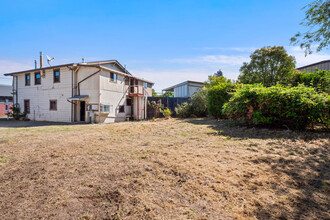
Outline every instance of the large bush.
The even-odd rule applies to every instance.
[[[187,118],[192,116],[201,117],[205,117],[207,114],[207,99],[206,95],[207,91],[203,89],[202,90],[198,90],[190,99],[190,103],[184,102],[180,107],[180,105],[175,108],[176,115],[179,117],[183,118]]]
[[[231,99],[223,106],[223,113],[231,119],[242,120],[257,125],[287,126],[291,129],[304,129],[309,126],[313,126],[317,123],[321,124],[328,129],[330,125],[330,119],[329,115],[330,109],[330,96],[325,93],[319,93],[313,88],[303,86],[293,87],[286,87],[278,85],[267,88],[260,85],[245,85],[238,89]]]
[[[329,94],[330,94],[330,71],[316,69],[314,72],[309,71],[299,72],[299,71],[294,74],[293,74],[292,78],[289,83],[293,86],[298,86],[299,84],[303,84],[306,86],[310,87],[314,87],[317,91],[321,92],[325,92]]]
[[[207,95],[207,107],[209,115],[213,116],[217,118],[221,118],[223,116],[222,113],[222,108],[225,103],[229,100],[232,95],[233,90],[234,92],[235,85],[229,80],[223,80],[208,88]]]

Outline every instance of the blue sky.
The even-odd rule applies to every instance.
[[[208,76],[221,69],[226,77],[236,80],[239,73],[239,69],[244,61],[249,61],[249,55],[254,49],[266,46],[280,45],[285,47],[290,55],[294,55],[299,66],[330,58],[330,51],[326,50],[308,57],[297,47],[290,46],[289,39],[298,31],[304,30],[299,24],[304,16],[304,12],[300,9],[312,0],[168,0],[146,0],[70,1],[55,0],[51,1],[14,1],[0,0],[0,84],[11,84],[11,79],[1,74],[8,72],[22,70],[34,67],[34,60],[38,58],[40,51],[56,59],[52,65],[76,62],[80,62],[83,57],[88,61],[116,59],[135,75],[155,82],[156,91],[186,80],[206,81]]]

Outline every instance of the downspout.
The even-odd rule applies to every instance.
[[[72,74],[71,79],[72,82],[71,83],[71,88],[72,92],[71,90],[72,94],[71,97],[73,97],[74,93],[73,89],[74,91],[73,84],[74,71],[75,70],[71,69],[71,76]],[[71,102],[71,122],[74,122],[74,117],[73,119],[74,115],[74,111],[73,113],[74,109],[74,104],[75,103]]]
[[[71,70],[71,97],[75,96],[74,95],[74,78],[73,80],[74,76],[74,68],[72,68],[69,66],[66,67],[70,70]],[[71,122],[74,122],[74,102],[72,101],[66,100],[71,103]]]
[[[101,74],[99,74],[99,79],[98,77],[99,81],[99,86],[98,101],[98,123],[102,122],[101,121],[101,117],[100,116],[101,112],[100,109],[101,105],[100,103],[101,99],[100,101],[101,97]]]
[[[16,76],[16,105],[18,105],[18,76]]]

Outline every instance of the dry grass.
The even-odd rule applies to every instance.
[[[329,219],[330,186],[329,157],[330,135],[325,133],[294,133],[261,129],[248,129],[230,126],[227,122],[218,122],[208,119],[199,119],[181,120],[172,119],[152,122],[127,123],[106,125],[82,125],[3,129],[0,135],[0,219],[172,219]]]

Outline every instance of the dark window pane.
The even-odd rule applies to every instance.
[[[122,106],[119,106],[119,113],[121,113],[125,112],[125,108],[124,105],[120,105]]]
[[[28,100],[24,100],[24,112],[26,113],[30,113],[30,101]]]
[[[25,85],[29,86],[30,84],[30,74],[26,74],[25,77]]]
[[[50,110],[57,110],[57,101],[55,100],[50,100]]]
[[[41,84],[41,74],[39,73],[35,73],[35,82],[36,86],[37,84]]]
[[[127,99],[127,106],[131,106],[132,104],[132,99]]]
[[[54,70],[54,80],[55,84],[56,82],[60,82],[60,70]]]

